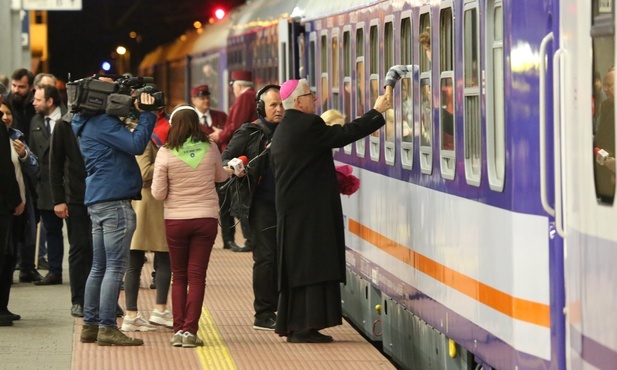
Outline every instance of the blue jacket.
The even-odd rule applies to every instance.
[[[141,199],[142,177],[135,156],[143,153],[151,137],[156,119],[155,115],[149,112],[142,112],[139,118],[138,125],[131,132],[118,117],[106,114],[102,114],[91,116],[87,115],[75,114],[72,123],[72,127],[79,143],[86,167],[86,188],[84,204],[88,206],[96,203],[119,200]]]

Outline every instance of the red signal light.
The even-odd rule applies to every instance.
[[[216,18],[219,20],[223,19],[225,16],[225,10],[224,10],[221,8],[217,8],[214,13]]]

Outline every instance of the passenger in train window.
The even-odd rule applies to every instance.
[[[606,94],[604,91],[602,78],[600,72],[596,71],[594,72],[593,91],[593,135],[597,132],[601,104],[606,98]]]
[[[184,105],[177,108],[171,113],[169,134],[165,146],[161,147],[156,158],[151,190],[154,198],[164,201],[165,228],[170,256],[173,277],[172,290],[173,336],[171,342],[174,347],[190,347],[203,346],[203,341],[197,337],[198,325],[202,309],[205,290],[206,274],[212,249],[218,230],[218,196],[215,183],[224,181],[229,177],[223,168],[220,154],[217,147],[201,129],[197,111],[191,106]]]
[[[255,101],[256,93],[253,87],[253,79],[251,71],[232,71],[230,83],[236,100],[231,107],[225,124],[223,130],[215,131],[208,137],[215,142],[223,152],[235,132],[240,126],[246,122],[252,122],[257,119],[257,115],[255,107]],[[247,219],[240,219],[241,229],[246,240],[244,246],[240,247],[235,242],[235,225],[233,217],[229,212],[229,201],[225,201],[228,197],[225,191],[219,186],[219,196],[222,200],[223,204],[220,208],[220,218],[224,249],[230,249],[235,252],[250,252],[253,248],[251,238],[251,233],[249,223]]]
[[[285,112],[283,108],[278,85],[265,85],[256,95],[258,119],[244,124],[235,133],[222,156],[224,166],[235,157],[246,156],[248,160],[245,171],[246,176],[240,175],[233,185],[239,186],[231,190],[233,197],[231,203],[232,213],[239,218],[248,218],[251,227],[253,246],[253,261],[254,323],[253,328],[257,330],[274,330],[278,300],[277,273],[275,185],[268,146]]]
[[[391,92],[394,88],[397,81],[402,79],[401,86],[402,96],[403,116],[402,141],[407,142],[412,141],[412,131],[409,125],[411,118],[412,108],[413,102],[409,93],[410,78],[402,78],[409,73],[417,74],[418,70],[418,66],[410,65],[393,65],[388,71],[385,78],[385,88],[391,95]],[[388,117],[390,117],[391,125],[394,125],[394,110],[389,110],[386,114],[386,123],[388,123]],[[394,140],[394,129],[385,131],[392,137],[386,138],[389,142]]]
[[[330,109],[321,114],[321,117],[327,125],[331,126],[334,125],[341,125],[341,126],[345,124],[345,115],[344,115],[339,111],[335,109]]]
[[[614,120],[615,116],[614,107],[614,77],[615,73],[614,68],[611,67],[604,78],[603,83],[604,90],[606,94],[606,99],[601,103],[597,132],[594,138],[594,147],[602,149],[607,152],[609,157],[615,157],[615,124]],[[595,172],[596,192],[599,199],[602,203],[612,204],[614,199],[615,187],[612,180],[614,175],[607,167],[595,162],[594,166]]]
[[[316,97],[311,91],[306,79],[286,81],[281,87],[281,99],[286,110],[285,115],[273,137],[271,155],[276,185],[277,234],[279,283],[279,300],[275,332],[282,336],[287,336],[287,341],[293,343],[324,343],[333,341],[331,336],[322,334],[318,330],[342,324],[342,316],[340,283],[345,281],[345,246],[343,217],[338,183],[332,155],[332,148],[342,147],[374,132],[386,123],[382,113],[391,107],[391,95],[387,94],[378,97],[373,108],[361,117],[343,126],[337,125],[329,126],[316,114]]]
[[[426,53],[427,58],[430,63],[431,59],[431,51],[430,26],[427,26],[423,32],[419,34],[419,41],[421,45],[422,45]]]

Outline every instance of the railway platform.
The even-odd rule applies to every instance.
[[[79,341],[82,319],[70,317],[70,293],[67,261],[64,266],[64,281],[63,285],[37,286],[30,283],[17,283],[19,273],[15,274],[9,306],[9,310],[23,317],[11,327],[0,327],[0,369],[47,369],[106,370],[141,369],[156,370],[179,369],[214,369],[218,370],[251,369],[395,369],[395,366],[346,322],[341,326],[324,330],[324,334],[333,335],[335,342],[327,344],[291,344],[272,332],[253,330],[252,285],[252,253],[237,253],[223,249],[219,233],[211,258],[208,272],[204,304],[198,334],[205,342],[204,346],[193,349],[172,347],[169,342],[173,334],[172,329],[160,327],[154,332],[135,332],[128,335],[144,339],[145,345],[137,347],[101,347],[95,344],[86,344]],[[149,253],[143,269],[138,304],[141,312],[147,319],[154,308],[155,290],[150,289],[153,255]],[[124,308],[124,292],[118,301]],[[118,319],[120,327],[123,319]]]

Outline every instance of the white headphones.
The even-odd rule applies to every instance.
[[[175,109],[174,110],[171,115],[169,121],[171,126],[173,117],[174,116],[176,112],[183,110],[191,110],[198,114],[196,109],[195,108],[191,106],[186,105],[184,106],[180,106]]]

